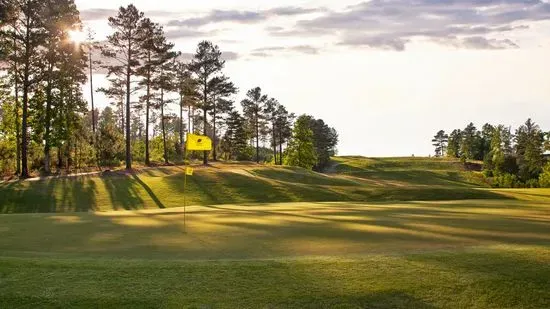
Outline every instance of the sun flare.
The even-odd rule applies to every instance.
[[[70,40],[76,43],[82,43],[86,38],[85,34],[81,31],[77,30],[71,30],[68,32]]]

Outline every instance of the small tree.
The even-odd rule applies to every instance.
[[[317,163],[317,155],[315,151],[314,144],[313,133],[309,125],[310,120],[308,116],[302,114],[297,120],[294,126],[293,133],[287,149],[286,164],[289,165],[302,167],[311,170]]]
[[[440,157],[445,155],[446,154],[449,137],[445,132],[444,130],[439,130],[432,140],[433,145],[435,148],[435,153],[436,157]]]

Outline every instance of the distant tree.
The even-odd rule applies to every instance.
[[[338,135],[335,129],[330,127],[321,119],[316,119],[312,116],[308,116],[310,128],[313,133],[313,138],[315,150],[317,157],[317,162],[314,166],[313,169],[317,171],[322,171],[330,162],[331,157],[336,154],[336,146],[338,142]]]
[[[454,129],[449,136],[448,141],[447,152],[447,156],[456,158],[460,158],[461,156],[462,131],[459,129]]]
[[[287,165],[303,167],[311,170],[317,163],[317,157],[314,145],[313,132],[310,127],[310,117],[303,115],[297,119],[293,129],[293,133],[287,149],[286,163]]]
[[[225,62],[221,57],[221,52],[218,46],[209,41],[203,41],[199,43],[193,59],[189,66],[189,69],[196,74],[199,86],[198,89],[201,99],[197,104],[203,113],[202,117],[203,123],[203,134],[207,136],[207,129],[208,125],[207,114],[212,108],[212,102],[211,98],[217,89],[212,89],[212,79],[220,75],[225,63]],[[203,152],[203,164],[208,164],[208,152]]]
[[[124,157],[123,153],[124,149],[124,136],[117,128],[117,119],[111,107],[105,107],[98,120],[98,134],[97,147],[101,164],[110,166],[114,165],[118,165],[119,161]]]
[[[179,128],[179,149],[182,155],[183,154],[184,140],[184,131],[183,118],[184,120],[183,112],[186,107],[187,109],[187,132],[193,132],[191,127],[192,121],[192,115],[199,99],[199,94],[197,89],[198,85],[197,80],[193,78],[192,73],[189,69],[188,65],[182,62],[176,62],[176,89],[179,95],[179,108],[180,120],[181,122]]]
[[[435,148],[435,153],[436,157],[440,157],[445,155],[446,154],[449,137],[445,132],[444,130],[439,130],[432,140],[433,145]]]
[[[471,160],[476,159],[477,150],[476,148],[479,138],[478,132],[474,124],[470,123],[462,132],[461,146],[460,150],[461,154],[461,158],[464,160],[469,159]]]
[[[108,66],[109,73],[122,74],[125,76],[125,84],[126,106],[125,112],[126,150],[125,160],[126,162],[126,169],[131,169],[131,136],[130,127],[131,111],[130,107],[131,101],[131,87],[132,77],[136,75],[136,70],[140,64],[139,60],[143,51],[141,44],[143,37],[143,32],[140,24],[145,15],[132,4],[125,7],[120,7],[116,17],[109,17],[109,25],[115,32],[107,37],[107,45],[103,47],[102,52],[103,56],[115,59],[117,64]]]
[[[222,75],[216,77],[211,80],[209,88],[213,89],[211,99],[212,100],[211,105],[212,107],[209,113],[212,119],[213,153],[213,161],[217,161],[217,125],[224,115],[230,112],[233,108],[233,102],[228,98],[237,92],[237,89],[232,82],[230,82],[228,77]]]
[[[283,165],[284,158],[283,145],[286,142],[291,138],[292,134],[292,125],[296,116],[292,113],[289,113],[285,107],[280,104],[277,108],[276,114],[277,116],[276,121],[277,135],[277,143],[279,147],[279,160],[278,164]]]
[[[260,86],[255,88],[251,89],[247,92],[246,97],[241,103],[245,117],[253,129],[253,137],[255,138],[256,154],[255,162],[259,163],[260,159],[259,154],[259,141],[261,137],[262,128],[265,124],[264,123],[264,118],[263,113],[265,105],[268,100],[267,95],[262,94]]]
[[[153,82],[154,77],[159,71],[160,54],[159,45],[164,41],[164,35],[160,25],[151,21],[149,18],[143,18],[140,22],[139,26],[143,38],[140,43],[140,47],[142,52],[141,57],[142,64],[137,70],[138,75],[142,77],[142,80],[138,83],[145,88],[145,94],[141,96],[140,100],[144,107],[145,111],[145,165],[150,165],[149,133],[150,117],[150,113],[152,102],[154,96],[152,92]]]
[[[543,163],[544,165],[543,152],[544,135],[539,126],[530,119],[528,119],[525,123],[516,130],[515,139],[516,144],[515,148],[519,170],[519,177],[524,181],[531,179],[537,178],[542,171]]]
[[[271,136],[272,138],[271,145],[273,148],[273,154],[275,165],[278,161],[277,152],[277,135],[278,129],[277,125],[278,113],[280,104],[276,99],[270,98],[265,104],[263,113],[266,119],[270,124],[271,128],[270,129]]]
[[[248,146],[247,142],[249,138],[249,135],[246,129],[246,125],[244,117],[241,116],[238,111],[232,110],[228,115],[225,121],[227,128],[222,139],[221,148],[225,155],[225,160],[230,160],[234,159],[239,160],[248,160],[249,158],[247,151]]]

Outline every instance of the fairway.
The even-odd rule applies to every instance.
[[[229,205],[188,207],[185,229],[182,208],[125,212],[0,215],[0,308],[37,307],[88,307],[237,308],[318,308],[327,307],[350,308],[544,308],[550,306],[550,209],[547,190],[529,191],[531,198],[527,200],[526,190],[507,190],[508,200],[472,200],[429,202],[358,203],[346,202],[322,203],[280,203],[239,206]]]

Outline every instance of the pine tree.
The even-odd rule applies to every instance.
[[[203,41],[199,43],[193,59],[188,68],[196,75],[198,82],[198,90],[200,94],[200,100],[197,105],[202,110],[203,130],[203,134],[207,136],[207,129],[208,125],[207,114],[212,108],[212,96],[216,90],[211,88],[212,85],[211,80],[220,74],[226,62],[221,57],[221,52],[218,46],[208,41]],[[208,152],[205,151],[203,155],[203,164],[208,164]]]
[[[255,138],[256,156],[255,160],[258,164],[260,160],[259,155],[259,141],[261,137],[261,133],[264,125],[265,125],[263,112],[268,99],[267,95],[262,94],[260,86],[255,88],[251,89],[247,92],[246,97],[241,103],[245,117],[252,128],[253,132],[253,137]]]
[[[543,150],[544,136],[538,125],[529,118],[525,123],[517,129],[515,138],[516,144],[515,148],[519,170],[519,176],[524,181],[531,179],[538,178],[539,174],[541,173],[544,162],[543,157]]]
[[[194,79],[188,65],[182,62],[178,62],[176,65],[176,89],[179,95],[179,112],[180,116],[179,137],[179,150],[180,154],[183,154],[184,140],[184,129],[183,118],[184,120],[183,112],[186,107],[187,109],[187,132],[193,132],[192,125],[192,116],[198,100],[199,96],[197,89],[198,84],[196,79]]]
[[[143,39],[143,32],[140,25],[145,15],[137,9],[134,5],[131,4],[126,7],[120,7],[117,16],[109,18],[109,25],[115,32],[107,37],[108,44],[102,48],[102,54],[106,57],[115,59],[118,64],[108,65],[109,73],[123,74],[125,78],[125,89],[126,101],[125,116],[126,146],[126,154],[125,158],[126,164],[126,169],[131,169],[131,157],[130,116],[131,110],[130,106],[131,102],[131,89],[132,77],[136,75],[136,70],[140,64],[139,60],[143,51],[140,43]]]
[[[211,105],[212,107],[209,113],[211,117],[213,130],[212,134],[213,138],[213,161],[217,161],[217,125],[224,115],[233,109],[233,101],[227,98],[236,93],[237,89],[232,82],[230,82],[228,77],[222,75],[216,77],[211,80],[209,88],[213,89],[211,98],[212,100]]]
[[[432,140],[433,145],[435,148],[435,153],[436,157],[439,157],[444,156],[447,150],[447,145],[449,140],[449,136],[446,134],[444,130],[439,130]]]
[[[448,141],[447,152],[447,156],[456,158],[460,158],[461,156],[462,133],[460,129],[454,129],[449,136]]]

